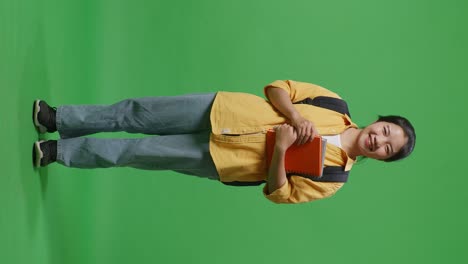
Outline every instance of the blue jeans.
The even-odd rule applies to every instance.
[[[216,94],[209,94],[196,94],[181,96],[159,97],[151,97],[127,99],[111,105],[64,105],[57,108],[56,119],[57,129],[61,138],[57,142],[57,161],[66,166],[80,168],[96,168],[119,167],[125,166],[149,170],[171,170],[181,173],[214,179],[220,179],[209,152],[209,141],[211,129],[210,120],[210,110]],[[147,137],[131,139],[97,138],[80,137],[100,132],[116,132],[122,131],[152,135]]]

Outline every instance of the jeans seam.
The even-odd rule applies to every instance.
[[[57,140],[57,161],[59,161],[63,162],[63,158],[62,145],[62,140]]]
[[[63,108],[62,106],[58,106],[56,112],[56,128],[61,138],[66,138],[65,133],[64,134],[62,127],[63,127],[62,120],[63,113]]]

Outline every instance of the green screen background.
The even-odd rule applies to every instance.
[[[228,1],[202,0],[194,1],[0,0],[1,165],[0,192],[0,259],[2,263],[324,263],[467,263],[467,174],[465,170],[467,115],[466,99],[468,52],[468,4],[463,0],[327,1]],[[88,170],[70,169],[57,164],[38,170],[31,167],[31,145],[38,137],[31,123],[31,106],[35,98],[45,99],[53,105],[70,104],[106,104],[130,97],[182,94],[223,90],[247,92],[263,96],[262,87],[277,79],[290,79],[318,84],[336,92],[347,100],[355,122],[363,126],[375,120],[378,114],[399,114],[411,119],[417,131],[417,146],[413,156],[404,161],[391,164],[368,160],[354,167],[349,182],[332,198],[299,205],[276,205],[263,198],[260,187],[242,188],[227,187],[217,182],[169,172],[143,171],[126,168]],[[100,137],[139,137],[123,133],[94,135]],[[56,133],[46,138],[59,138]]]

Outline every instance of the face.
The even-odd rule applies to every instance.
[[[408,139],[401,127],[395,124],[381,121],[382,122],[376,122],[368,126],[361,131],[358,141],[358,145],[362,154],[370,158],[381,160],[383,160],[391,157],[400,151],[403,146],[407,143]]]

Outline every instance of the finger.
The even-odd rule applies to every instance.
[[[319,135],[318,131],[314,128],[312,130],[312,136],[313,138],[317,136],[319,136]]]
[[[296,138],[294,144],[299,145],[301,136],[300,130],[295,130],[296,136]]]
[[[294,130],[293,135],[294,143],[297,139],[297,134]]]
[[[310,141],[313,141],[314,139],[318,134],[314,131],[313,131],[310,138]]]
[[[302,145],[304,140],[305,135],[304,131],[305,133],[304,129],[301,129],[299,133],[297,142],[299,142],[296,144],[301,145]]]
[[[307,142],[310,135],[310,134],[307,128],[305,128],[303,133],[303,137],[302,144],[305,144]]]
[[[308,134],[306,142],[309,142],[313,140],[314,136],[314,132],[311,126],[309,126],[308,129]]]
[[[310,134],[308,130],[306,128],[304,132],[303,139],[302,144],[303,144],[307,143],[310,137]]]
[[[300,141],[301,134],[300,129],[296,129],[297,136],[295,141],[294,144],[299,145]]]
[[[308,127],[305,127],[304,129],[304,133],[302,143],[303,144],[307,143],[310,137],[310,131]]]
[[[304,144],[310,141],[310,134],[306,134],[304,137],[303,144]]]

